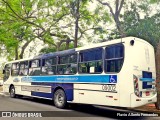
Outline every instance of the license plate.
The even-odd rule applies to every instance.
[[[150,94],[150,92],[148,91],[146,91],[146,96],[149,96]]]

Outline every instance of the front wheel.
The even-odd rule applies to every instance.
[[[56,92],[54,94],[54,103],[56,107],[61,108],[65,108],[67,103],[67,100],[65,92],[61,89],[60,89],[56,90]]]
[[[14,86],[11,86],[10,91],[10,96],[11,98],[15,98],[16,97],[15,90]]]

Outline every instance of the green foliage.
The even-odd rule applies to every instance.
[[[43,54],[55,52],[58,50],[56,48],[52,46],[47,46],[49,47],[45,47],[40,50],[39,54]],[[66,50],[66,44],[63,43],[60,48],[60,51],[65,50]],[[74,44],[73,43],[69,45],[69,49],[70,49],[74,48]]]
[[[156,46],[159,41],[160,33],[159,34],[160,28],[160,23],[159,21],[160,13],[153,14],[152,16],[150,15],[149,17],[148,12],[149,10],[150,12],[150,8],[148,7],[150,4],[151,3],[146,3],[146,1],[143,3],[146,5],[141,4],[138,8],[136,4],[132,4],[131,9],[126,11],[123,17],[124,21],[122,23],[124,27],[125,32],[127,36],[133,36],[141,38],[148,41],[149,42],[154,46],[156,47]],[[143,19],[140,19],[140,10],[142,10],[145,14]]]
[[[56,48],[54,47],[44,47],[46,48],[42,48],[39,53],[40,54],[44,54],[54,52],[56,52]]]
[[[6,51],[9,60],[14,58],[19,59],[21,54],[25,54],[23,52],[29,44],[31,40],[32,42],[37,38],[43,41],[50,46],[56,47],[45,52],[54,50],[58,47],[57,43],[62,40],[66,40],[68,38],[74,40],[76,35],[75,34],[75,30],[77,29],[79,30],[77,34],[78,38],[78,44],[85,39],[89,40],[98,35],[101,40],[107,32],[103,25],[107,22],[111,22],[110,15],[104,9],[101,5],[97,5],[97,8],[94,10],[89,9],[90,0],[1,0],[0,3],[1,4],[0,9],[0,46],[4,45],[6,50],[1,52],[5,53]],[[59,50],[65,49],[65,43],[63,43]],[[75,22],[78,17],[78,27],[76,28]],[[78,7],[79,4],[79,13],[75,13]],[[71,44],[69,48],[73,48],[73,44]],[[13,57],[15,56],[20,56],[17,58]]]
[[[158,3],[160,2],[160,0],[149,0],[151,4]]]

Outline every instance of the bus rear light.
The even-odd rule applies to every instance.
[[[107,96],[105,97],[113,98],[113,96]]]
[[[135,95],[139,97],[140,95],[139,91],[138,78],[137,76],[133,75],[134,88],[134,91]]]
[[[138,83],[136,83],[135,88],[138,89]]]

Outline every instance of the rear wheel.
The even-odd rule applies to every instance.
[[[54,103],[56,107],[61,108],[65,108],[67,103],[67,100],[65,92],[61,89],[60,89],[56,90],[56,92],[54,94]]]
[[[10,91],[10,96],[11,98],[15,98],[16,97],[15,90],[14,86],[11,86]]]

